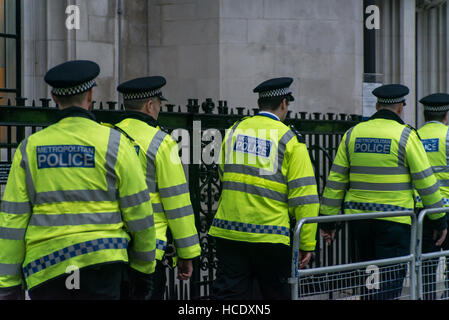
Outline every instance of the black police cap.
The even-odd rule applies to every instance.
[[[123,94],[124,100],[135,100],[148,99],[152,97],[157,97],[164,101],[168,100],[163,96],[161,91],[162,87],[166,85],[166,79],[161,76],[153,76],[151,77],[144,77],[131,80],[123,83],[118,86],[117,90]]]
[[[423,98],[419,101],[424,106],[424,110],[426,111],[437,112],[444,112],[449,111],[449,94],[441,93],[436,93],[427,96]]]
[[[280,78],[274,78],[263,82],[256,87],[253,91],[255,93],[259,93],[259,99],[277,97],[287,97],[291,101],[295,101],[291,91],[290,86],[293,82],[293,79],[288,77],[282,77]]]
[[[378,103],[385,105],[403,103],[406,105],[405,100],[405,96],[409,94],[409,88],[403,85],[399,84],[387,84],[389,85],[384,85],[377,88],[373,90],[372,94],[378,98]]]
[[[57,96],[69,96],[83,93],[89,90],[96,85],[95,78],[100,74],[100,68],[98,64],[94,62],[85,60],[76,60],[74,61],[69,61],[56,66],[49,70],[44,77],[45,82],[53,88],[52,93]]]

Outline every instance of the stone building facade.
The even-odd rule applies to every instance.
[[[68,59],[90,59],[100,63],[101,71],[95,96],[97,101],[112,101],[120,99],[115,89],[120,82],[136,77],[151,75],[164,75],[169,82],[164,92],[172,104],[184,106],[189,98],[227,100],[230,107],[256,107],[257,98],[251,91],[257,84],[270,77],[289,76],[294,78],[293,90],[296,100],[292,108],[297,111],[363,114],[363,84],[366,79],[366,55],[374,55],[375,66],[369,72],[375,74],[380,83],[400,82],[411,88],[405,120],[414,126],[422,123],[421,107],[417,102],[421,96],[437,91],[449,91],[447,52],[449,7],[446,0],[167,0],[21,0],[21,84],[21,95],[31,100],[49,96],[49,89],[42,80],[47,69]],[[375,35],[370,51],[366,51],[365,9],[368,4],[377,5],[380,13],[379,29],[373,31]],[[80,22],[79,30],[66,29],[67,9],[70,5],[78,5]]]

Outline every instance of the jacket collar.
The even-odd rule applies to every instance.
[[[93,121],[97,122],[95,115],[91,112],[83,108],[76,106],[72,106],[67,108],[66,108],[59,111],[58,119],[59,121],[66,118],[71,117],[80,117],[92,120]]]
[[[159,125],[158,121],[156,120],[152,117],[142,112],[136,111],[126,111],[126,112],[122,120],[129,118],[136,119],[144,122],[153,127],[157,128]]]
[[[397,114],[392,111],[386,109],[382,109],[378,111],[375,114],[369,118],[369,120],[378,119],[382,119],[393,120],[401,124],[405,124],[405,123]]]

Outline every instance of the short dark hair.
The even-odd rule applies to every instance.
[[[160,98],[156,96],[145,99],[125,100],[124,102],[124,106],[126,110],[133,111],[140,111],[149,100],[152,100],[154,104],[154,101],[157,99],[161,100],[160,99]]]
[[[140,111],[144,106],[147,102],[149,100],[125,100],[124,102],[124,106],[126,110],[135,111]]]
[[[444,119],[447,113],[447,111],[441,112],[436,112],[424,110],[424,118],[426,122],[431,121],[438,121],[442,122]]]
[[[285,99],[289,100],[288,97],[289,96],[282,96],[278,97],[258,98],[258,103],[259,109],[264,110],[268,110],[273,111],[277,110],[280,106],[283,100]]]
[[[82,104],[86,98],[90,90],[87,91],[80,94],[68,96],[56,96],[55,94],[55,98],[60,106],[66,107],[73,106],[78,106],[82,105]]]

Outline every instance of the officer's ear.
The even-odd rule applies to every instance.
[[[282,98],[281,106],[281,110],[284,111],[286,110],[284,109],[288,109],[289,103],[288,98],[284,98],[283,100]]]
[[[92,87],[87,93],[87,94],[85,98],[86,99],[85,102],[87,106],[89,111],[91,111],[93,108],[93,97],[94,87]]]
[[[402,118],[403,115],[404,105],[402,102],[397,109],[397,114]]]
[[[153,110],[153,103],[152,99],[148,99],[145,103],[144,108],[145,112],[149,114],[152,114]]]
[[[92,104],[93,100],[93,94],[95,89],[93,88],[95,87],[91,88],[88,92],[87,96],[87,100],[90,106]]]
[[[377,112],[380,108],[379,103],[376,103],[376,110]]]
[[[51,92],[51,96],[53,100],[55,103],[55,104],[60,105],[60,104],[57,99],[55,95],[52,93]]]
[[[443,122],[446,126],[448,122],[448,116],[449,112],[446,112],[445,116],[443,120]]]

